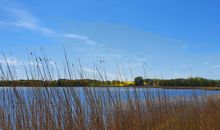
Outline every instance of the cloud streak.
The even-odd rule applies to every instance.
[[[55,30],[48,27],[43,26],[39,23],[39,19],[34,16],[31,12],[23,8],[19,7],[18,3],[17,5],[12,7],[9,5],[5,8],[1,9],[10,17],[10,20],[4,21],[0,21],[0,27],[11,27],[11,26],[22,29],[30,30],[41,34],[48,37],[61,38],[72,40],[78,40],[89,45],[95,45],[96,43],[96,41],[91,40],[89,37],[72,33],[62,33],[55,31]]]
[[[84,41],[89,44],[91,45],[95,45],[96,42],[92,40],[91,41],[88,37],[80,35],[69,33],[65,33],[67,34],[63,34],[62,37],[72,39],[76,39]]]

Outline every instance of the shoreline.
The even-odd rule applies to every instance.
[[[11,88],[17,87],[20,88],[18,87],[35,88],[46,88],[44,87],[52,88],[61,88],[59,87],[66,88],[72,87],[75,88],[82,87],[82,88],[86,87],[90,88],[88,87],[95,88],[103,88],[101,87],[106,88],[106,87],[109,88],[153,88],[168,89],[184,89],[199,90],[207,90],[220,91],[220,87],[194,87],[190,86],[192,87],[188,86],[0,86],[0,88],[6,88],[4,87]]]
[[[157,87],[154,88],[170,89],[195,89],[199,90],[197,89],[204,90],[209,90],[220,91],[220,87],[195,87],[181,86],[175,86],[171,87],[167,86],[161,86]]]

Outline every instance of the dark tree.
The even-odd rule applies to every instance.
[[[143,86],[144,85],[144,81],[142,77],[140,76],[138,77],[136,77],[135,80],[135,85],[138,86]]]

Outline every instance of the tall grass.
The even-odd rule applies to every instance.
[[[0,129],[7,130],[11,130],[15,129],[22,130],[45,130],[126,130],[198,130],[216,130],[220,128],[220,102],[217,96],[208,96],[200,97],[196,95],[192,97],[172,97],[163,92],[159,92],[154,94],[150,93],[147,89],[141,89],[133,88],[132,90],[127,88],[92,88],[88,87],[80,88],[73,88],[69,87],[65,88],[58,88],[40,87],[24,88],[12,85],[9,87],[0,88]],[[50,66],[48,58],[42,58],[31,52],[28,60],[34,63],[24,67],[28,79],[52,80],[53,76],[52,73],[53,67]],[[4,55],[6,67],[0,66],[2,80],[15,80],[16,78],[6,57]],[[65,51],[65,65],[66,70],[64,73],[68,78],[73,79],[75,70],[68,59]],[[104,67],[94,66],[99,76],[103,81],[107,79],[107,76]],[[82,65],[79,59],[79,75],[83,80],[85,77],[85,73]],[[120,79],[122,79],[122,74],[119,66],[117,62],[117,67]],[[61,77],[60,71],[55,63],[55,69],[59,77]],[[104,76],[102,76],[102,71],[104,72]]]
[[[121,89],[117,88],[112,92],[112,89],[106,88],[101,89],[96,88],[22,88],[4,88],[0,90],[0,128],[4,130],[17,129],[54,129],[61,130],[59,129],[72,130],[143,130],[178,129],[185,130],[194,129],[202,129],[206,130],[211,129],[216,129],[220,128],[220,102],[217,98],[211,97],[203,97],[203,98],[195,96],[191,98],[171,98],[159,92],[156,96],[151,94],[146,90],[139,91],[135,90],[129,91],[126,88],[122,94]],[[140,97],[141,95],[145,97]]]

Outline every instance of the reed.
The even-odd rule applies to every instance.
[[[218,96],[205,96],[201,97],[197,95],[190,97],[172,97],[164,92],[158,92],[154,94],[150,93],[148,89],[105,87],[101,88],[87,87],[80,87],[76,88],[72,87],[46,87],[45,81],[39,88],[38,85],[32,85],[36,87],[21,87],[11,84],[11,87],[2,87],[0,90],[0,129],[5,130],[11,130],[18,129],[27,130],[31,129],[38,130],[107,130],[177,130],[212,130],[220,128],[220,101]],[[24,67],[26,75],[32,79],[46,81],[51,81],[52,77],[52,69],[49,64],[48,58],[43,58],[38,56],[34,53],[31,53],[29,57],[29,61],[36,61],[32,64]],[[14,75],[5,55],[6,66],[0,65],[1,76],[2,80],[14,80]],[[71,79],[77,76],[72,72],[77,72],[75,66],[71,64],[65,52],[66,61],[65,65],[66,71],[66,75]],[[104,66],[103,67],[93,66],[104,83],[107,78]],[[79,59],[79,75],[84,81],[85,75],[82,64]],[[60,71],[56,63],[55,68],[57,71],[58,77],[61,77]],[[120,68],[117,62],[117,67],[120,78],[122,78]],[[102,72],[102,71],[104,71],[104,77]]]
[[[214,97],[202,97],[195,96],[189,99],[182,97],[171,99],[169,96],[159,92],[156,97],[149,94],[147,90],[140,91],[135,90],[129,91],[124,89],[125,93],[121,93],[121,90],[115,90],[118,88],[114,88],[114,92],[110,92],[109,88],[102,88],[103,90],[92,88],[27,88],[5,88],[0,90],[0,128],[5,130],[16,129],[66,129],[73,130],[71,129],[80,130],[125,130],[129,129],[134,130],[148,130],[156,129],[154,130],[165,129],[169,130],[172,129],[196,129],[201,130],[216,129],[220,128],[220,100]],[[144,99],[139,96],[144,91]]]

